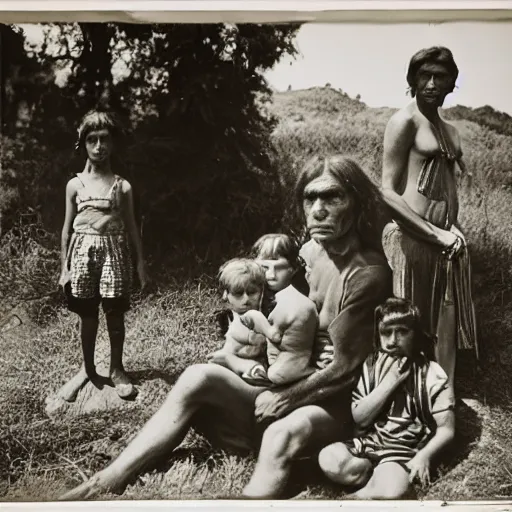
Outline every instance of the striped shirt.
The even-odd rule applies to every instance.
[[[426,361],[422,364],[414,363],[409,377],[397,390],[372,427],[361,436],[353,440],[350,447],[354,455],[366,457],[378,463],[386,461],[409,461],[427,443],[435,430],[434,414],[454,408],[453,392],[449,389],[447,375],[435,361]],[[364,364],[362,373],[357,386],[353,393],[353,406],[373,391],[383,379],[392,365],[394,358],[380,351],[377,356],[370,356]]]

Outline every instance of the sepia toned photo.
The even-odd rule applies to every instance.
[[[505,50],[512,42],[512,22],[320,23],[294,21],[275,23],[159,23],[135,23],[80,21],[0,24],[0,161],[0,492],[1,502],[58,502],[132,500],[264,500],[489,502],[512,500],[511,395],[512,240],[509,228],[512,218],[512,62]]]

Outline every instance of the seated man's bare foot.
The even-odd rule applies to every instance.
[[[58,501],[77,501],[90,500],[103,494],[110,493],[121,494],[125,488],[122,484],[114,482],[109,482],[101,471],[85,482],[58,497]]]
[[[113,370],[112,369],[110,377],[115,387],[117,394],[122,398],[127,398],[131,396],[135,393],[135,388],[134,386],[126,374],[122,369],[117,368]]]
[[[88,379],[85,369],[83,367],[67,382],[61,387],[57,393],[57,396],[68,402],[74,402],[79,392],[84,386]]]

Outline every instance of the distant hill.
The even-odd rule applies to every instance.
[[[310,114],[314,112],[318,115],[338,113],[338,112],[355,113],[370,109],[375,113],[379,112],[387,114],[397,110],[389,107],[375,108],[368,107],[365,103],[357,99],[352,98],[342,90],[329,87],[313,87],[308,89],[283,92],[274,91],[274,112],[280,117],[292,114],[300,117],[306,111]],[[451,120],[465,120],[473,122],[500,134],[512,136],[512,116],[504,112],[500,112],[488,105],[476,108],[458,105],[443,110],[445,118]]]
[[[506,113],[498,111],[488,105],[474,109],[467,107],[458,105],[445,110],[447,120],[448,119],[458,120],[463,119],[471,121],[486,127],[498,133],[506,135],[512,136],[512,117]]]
[[[308,154],[316,152],[338,152],[353,155],[375,179],[379,180],[382,157],[382,144],[384,131],[388,120],[396,109],[384,107],[380,108],[369,107],[363,102],[349,96],[341,90],[330,87],[315,87],[308,89],[274,93],[269,109],[279,120],[274,132],[274,142],[277,149],[282,178],[286,182]],[[474,109],[461,106],[444,109],[444,116],[456,125],[461,134],[464,157],[467,165],[473,174],[473,180],[481,189],[512,188],[512,117],[487,106]]]

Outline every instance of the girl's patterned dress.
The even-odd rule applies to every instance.
[[[77,213],[73,225],[73,233],[68,251],[68,267],[71,273],[71,295],[77,298],[127,298],[130,293],[132,273],[132,262],[127,235],[122,217],[121,206],[121,187],[123,179],[115,174],[114,183],[105,197],[96,197],[88,192],[86,185],[77,177],[83,187],[78,189],[76,197],[77,207]]]

